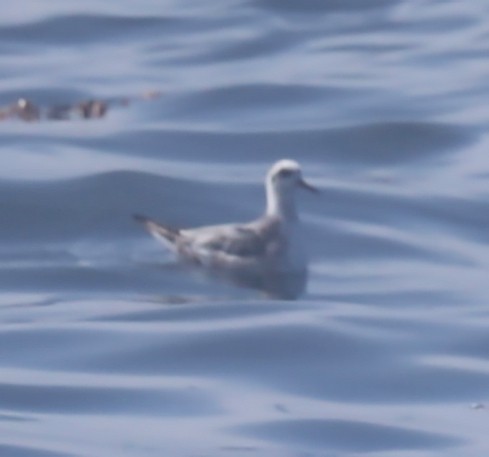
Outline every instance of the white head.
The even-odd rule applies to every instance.
[[[313,192],[318,192],[316,188],[303,181],[301,167],[297,162],[292,160],[285,159],[277,162],[272,166],[267,175],[266,181],[267,201],[267,215],[276,215],[289,218],[297,218],[295,206],[295,195],[297,188],[303,188]]]

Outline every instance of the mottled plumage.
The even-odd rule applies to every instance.
[[[189,229],[176,229],[139,215],[134,216],[154,237],[164,242],[183,261],[228,275],[265,276],[280,274],[305,274],[307,267],[307,259],[302,240],[300,225],[297,215],[295,201],[296,190],[299,186],[313,191],[317,190],[303,181],[299,164],[290,160],[281,160],[274,165],[267,174],[266,183],[267,207],[265,215],[251,223],[208,226]]]

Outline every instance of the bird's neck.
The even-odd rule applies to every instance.
[[[266,189],[267,203],[266,215],[277,217],[288,220],[297,220],[298,218],[296,209],[295,194],[292,192],[279,192],[272,186],[268,185]]]

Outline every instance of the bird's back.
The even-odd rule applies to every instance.
[[[300,271],[306,268],[306,260],[298,223],[286,224],[280,218],[266,216],[248,224],[235,224],[205,227],[180,231],[180,237],[177,242],[179,254],[185,259],[218,269],[250,270],[259,273],[274,271]]]

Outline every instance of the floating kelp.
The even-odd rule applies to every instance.
[[[39,106],[34,101],[24,98],[20,98],[15,102],[11,104],[0,108],[0,121],[11,119],[18,119],[27,122],[32,122],[44,120],[55,120],[92,119],[99,119],[104,117],[110,109],[116,106],[128,107],[131,103],[139,101],[153,101],[159,99],[162,94],[158,91],[148,91],[138,96],[107,99],[94,99],[84,100],[71,104],[59,104],[48,106]]]

